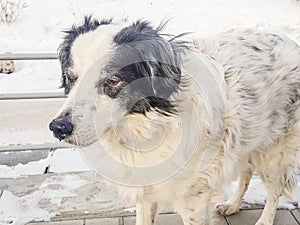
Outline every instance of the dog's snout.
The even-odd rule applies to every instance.
[[[66,118],[62,118],[58,120],[53,120],[49,125],[49,130],[53,132],[54,136],[60,140],[64,139],[68,136],[72,134],[73,130],[73,124]]]

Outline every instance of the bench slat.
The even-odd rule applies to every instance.
[[[74,148],[74,146],[68,146],[67,144],[51,143],[46,143],[42,144],[36,144],[20,145],[16,145],[0,146],[0,152],[6,152],[19,151],[23,151],[46,150],[64,148]]]
[[[41,99],[58,98],[65,98],[67,97],[62,91],[60,92],[44,92],[26,93],[0,93],[0,100],[13,100],[18,99],[16,100],[27,99]]]
[[[0,60],[49,60],[58,59],[57,53],[19,53],[13,54],[7,53],[9,54],[0,54]]]

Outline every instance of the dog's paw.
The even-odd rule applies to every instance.
[[[224,203],[220,203],[216,205],[216,210],[222,215],[227,216],[235,213],[239,210],[239,206],[238,204],[234,204],[227,202],[222,202]]]

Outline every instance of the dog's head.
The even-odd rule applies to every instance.
[[[120,123],[127,117],[136,118],[146,117],[150,112],[166,117],[176,115],[177,111],[176,106],[173,101],[175,96],[179,91],[182,85],[182,61],[181,57],[185,48],[184,44],[173,37],[161,34],[162,25],[155,29],[146,21],[138,21],[128,26],[117,25],[111,20],[105,20],[99,21],[90,17],[86,17],[83,24],[74,26],[66,32],[64,40],[59,49],[59,56],[62,72],[62,86],[68,94],[68,98],[56,117],[49,125],[55,137],[66,142],[82,146],[87,146],[97,141],[107,130]]]

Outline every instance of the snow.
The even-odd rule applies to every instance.
[[[254,176],[251,181],[247,191],[243,198],[243,202],[248,204],[263,205],[265,204],[266,200],[267,194],[264,187],[262,182],[258,176]],[[293,193],[292,200],[288,200],[281,197],[277,208],[280,209],[295,209],[295,208],[300,206],[300,176],[298,176],[297,179],[298,180],[298,184]],[[228,196],[232,196],[237,187],[238,183],[239,182],[234,182],[231,187],[227,189],[227,194]]]
[[[134,0],[96,0],[82,1],[80,0],[50,1],[26,0],[28,7],[24,9],[19,19],[14,23],[1,26],[1,33],[8,34],[1,38],[0,51],[21,52],[39,51],[50,52],[56,51],[61,39],[62,35],[61,31],[75,22],[82,21],[82,15],[93,14],[101,18],[109,18],[113,17],[118,19],[127,18],[131,20],[139,18],[143,18],[151,20],[154,24],[158,24],[165,17],[172,18],[170,25],[166,30],[175,32],[198,31],[205,35],[221,31],[235,27],[246,26],[255,26],[259,24],[278,26],[283,24],[294,25],[298,25],[300,16],[299,10],[292,0],[226,0],[222,1],[218,0],[192,0],[188,1],[170,0],[161,1],[157,0],[146,0],[142,1]]]
[[[39,206],[41,200],[48,200],[59,207],[64,197],[69,197],[76,196],[75,191],[76,190],[81,187],[88,183],[86,180],[82,180],[79,176],[75,175],[67,175],[61,180],[51,180],[51,178],[46,179],[37,190],[30,194],[20,197],[15,196],[14,194],[8,191],[4,191],[1,198],[0,205],[0,224],[3,225],[9,224],[16,225],[21,225],[25,224],[30,221],[35,220],[48,220],[56,214],[47,211],[43,209]],[[58,190],[54,187],[58,185],[62,185]]]
[[[132,208],[128,208],[124,209],[124,212],[135,213],[136,211],[136,207],[130,207]]]
[[[18,215],[24,214],[24,211],[21,207],[18,198],[11,193],[5,190],[1,197],[0,206],[0,215],[3,217],[0,222],[9,224],[11,218],[15,218],[19,216]]]
[[[165,31],[167,33],[179,34],[185,32],[195,32],[203,38],[225,30],[240,27],[253,27],[273,29],[283,29],[293,31],[289,28],[300,28],[300,5],[294,0],[188,0],[143,0],[89,0],[85,1],[77,0],[53,0],[49,1],[31,0],[25,0],[28,7],[23,10],[19,18],[13,24],[6,24],[0,23],[1,38],[0,43],[0,53],[10,52],[14,53],[39,52],[56,53],[63,36],[61,31],[69,27],[74,23],[79,23],[84,15],[94,14],[97,18],[113,18],[117,20],[127,19],[129,22],[139,18],[150,20],[154,25],[158,25],[163,19],[171,19]],[[50,181],[49,180],[41,186],[39,190],[31,194],[20,198],[5,190],[0,200],[0,224],[23,224],[30,219],[47,219],[52,215],[37,206],[37,202],[42,198],[51,198],[58,206],[62,197],[68,195],[72,195],[74,190],[84,183],[78,177],[68,176],[60,182],[65,186],[65,190],[49,190]],[[60,69],[57,60],[47,61],[15,61],[16,72],[9,75],[0,74],[0,93],[46,92],[62,92],[58,88],[60,84]],[[85,171],[89,169],[82,158],[79,151],[74,149],[57,150],[52,157],[23,165],[20,164],[14,167],[8,167],[0,164],[0,178],[8,178],[12,179],[25,176],[43,173],[46,166],[50,165],[50,171],[55,172]],[[28,130],[29,121],[24,121],[23,128],[7,126],[14,124],[4,120],[16,120],[10,116],[1,120],[7,127],[0,129],[1,144],[9,144],[13,142],[40,143],[36,137],[38,133],[46,137],[48,133],[37,127]],[[249,190],[245,196],[245,201],[249,203],[263,204],[267,196],[260,180],[253,178]],[[279,207],[286,208],[293,208],[294,204],[281,200]],[[300,203],[299,183],[294,196],[294,201]],[[29,105],[27,111],[23,108],[25,114],[31,111]],[[14,115],[18,117],[20,112],[16,110]],[[299,32],[292,35],[299,37]]]
[[[11,178],[11,179],[20,177],[24,176],[33,175],[43,174],[46,167],[50,165],[50,169],[49,172],[59,173],[63,172],[82,171],[89,171],[90,169],[83,159],[81,155],[80,150],[76,149],[59,149],[54,152],[52,157],[45,158],[38,161],[34,161],[27,164],[19,164],[15,166],[11,167],[4,165],[0,165],[0,178]]]
[[[0,93],[23,93],[40,92],[44,92],[48,90],[51,91],[59,92],[60,80],[60,69],[58,61],[48,60],[43,61],[15,61],[15,72],[12,76],[11,74],[6,75],[4,74],[0,75]],[[1,25],[0,28],[1,31]]]

